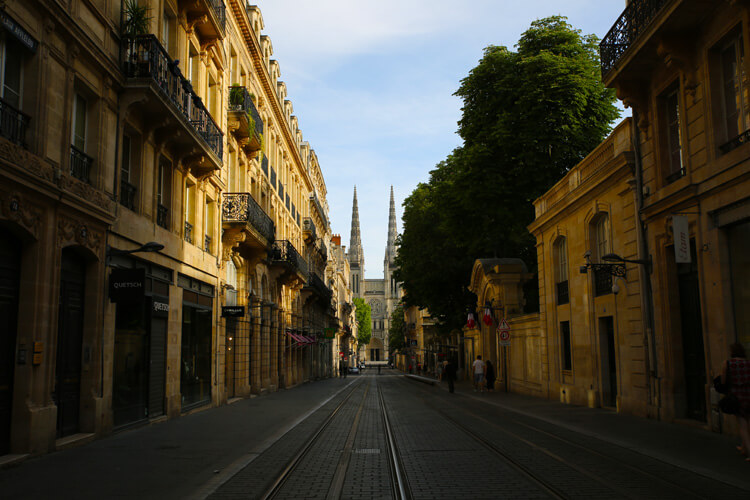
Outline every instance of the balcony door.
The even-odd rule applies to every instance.
[[[20,244],[9,234],[3,231],[0,234],[0,457],[10,452],[10,439],[16,342],[20,268]]]

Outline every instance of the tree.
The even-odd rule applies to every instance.
[[[405,347],[405,334],[406,326],[403,306],[398,305],[391,314],[388,336],[389,350],[391,354]]]
[[[355,306],[355,316],[358,328],[358,334],[357,338],[358,346],[369,344],[371,337],[372,326],[371,313],[371,308],[362,298],[354,298],[353,302]]]
[[[514,52],[505,47],[488,46],[478,64],[462,81],[456,94],[464,100],[458,132],[465,142],[431,172],[429,182],[418,186],[404,202],[403,229],[399,250],[397,279],[404,283],[407,304],[429,309],[445,330],[460,327],[466,319],[465,308],[474,305],[476,298],[465,289],[473,263],[477,258],[498,257],[520,257],[532,271],[536,268],[535,241],[526,228],[534,219],[533,202],[598,145],[611,129],[612,122],[619,116],[613,91],[605,88],[600,80],[597,39],[592,35],[584,36],[568,24],[564,17],[556,16],[535,21],[521,37]]]

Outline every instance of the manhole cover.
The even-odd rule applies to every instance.
[[[378,454],[380,453],[380,449],[355,449],[354,452],[356,454]]]

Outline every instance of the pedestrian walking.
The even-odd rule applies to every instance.
[[[724,364],[721,377],[721,382],[728,385],[728,391],[727,398],[735,397],[737,402],[735,417],[736,416],[742,444],[736,448],[744,455],[746,461],[750,463],[750,362],[741,343],[735,343],[730,346],[730,357]]]
[[[485,375],[486,366],[484,362],[481,355],[477,355],[476,359],[473,364],[474,382],[474,392],[481,391],[483,390],[484,379]]]
[[[451,361],[447,361],[444,366],[442,374],[442,379],[448,383],[449,392],[454,394],[454,382],[456,378],[456,366]]]
[[[496,378],[495,370],[493,365],[490,360],[486,360],[486,373],[485,373],[487,392],[494,392],[494,385]]]

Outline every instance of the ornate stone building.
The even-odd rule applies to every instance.
[[[362,298],[370,305],[372,312],[372,336],[369,344],[365,348],[365,353],[359,358],[368,361],[386,361],[388,356],[388,332],[391,314],[400,300],[403,292],[400,284],[395,281],[393,274],[395,267],[397,228],[395,204],[393,190],[391,185],[388,233],[384,259],[384,279],[365,279],[364,253],[362,248],[356,187],[354,191],[350,243],[350,247],[347,255],[351,271],[351,283],[354,297]]]
[[[73,0],[64,4],[37,1],[3,3],[0,43],[0,255],[0,455],[41,453],[88,440],[118,428],[158,421],[237,397],[277,390],[331,374],[333,339],[326,339],[326,328],[338,328],[330,284],[336,271],[328,265],[330,230],[324,178],[314,150],[304,141],[283,81],[258,7],[236,0],[187,2],[168,0],[129,2]],[[146,23],[129,31],[120,22],[140,17]]]

